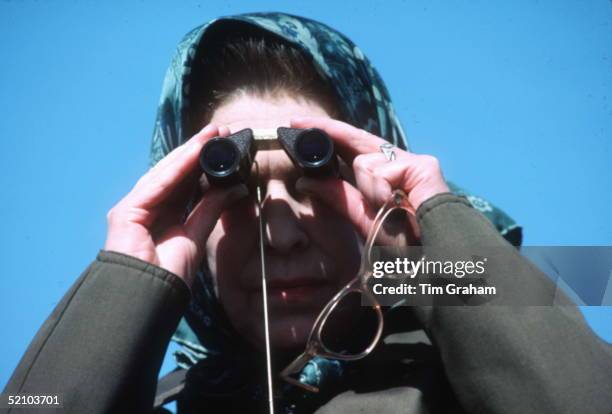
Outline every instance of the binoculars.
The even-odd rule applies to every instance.
[[[200,166],[212,186],[230,186],[240,183],[244,183],[248,180],[257,150],[282,148],[287,154],[295,166],[301,170],[304,175],[313,177],[338,176],[338,161],[332,140],[324,131],[315,128],[307,129],[301,129],[280,127],[276,130],[260,130],[244,129],[226,137],[216,137],[208,141],[202,148],[199,159]]]

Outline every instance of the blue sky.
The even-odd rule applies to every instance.
[[[346,33],[366,53],[385,79],[414,151],[437,155],[448,178],[501,206],[524,226],[526,245],[612,245],[612,167],[612,53],[612,4],[609,0],[492,2],[488,1],[290,2],[218,1],[148,2],[0,1],[1,111],[0,135],[4,149],[0,154],[0,213],[4,230],[0,245],[4,270],[1,282],[0,320],[4,335],[0,357],[0,386],[4,385],[35,332],[66,290],[102,247],[105,235],[105,214],[147,169],[147,153],[163,75],[178,41],[188,30],[214,17],[242,12],[277,10],[314,17]],[[612,308],[582,309],[596,332],[612,342]]]

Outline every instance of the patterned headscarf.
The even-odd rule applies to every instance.
[[[344,119],[351,124],[381,137],[398,147],[408,150],[408,144],[400,123],[394,111],[388,91],[377,72],[363,53],[354,43],[342,34],[324,24],[305,18],[279,13],[252,13],[216,19],[189,32],[180,43],[165,78],[154,130],[150,156],[151,165],[155,164],[173,149],[189,139],[190,90],[191,80],[199,74],[192,70],[201,57],[199,52],[206,47],[208,33],[230,27],[233,34],[242,27],[246,30],[259,30],[268,35],[277,36],[302,52],[311,62],[321,77],[331,86],[338,96]],[[185,318],[181,322],[172,340],[182,345],[182,351],[175,354],[179,366],[189,368],[196,364],[213,360],[234,360],[231,355],[240,355],[241,341],[237,338],[216,299],[208,277],[203,270],[197,279],[192,302]],[[491,221],[503,236],[514,245],[521,245],[521,229],[510,217],[487,201],[471,194],[450,183],[451,190],[457,194],[464,196]],[[319,386],[342,374],[341,363],[316,358],[304,370],[300,380]],[[240,365],[228,364],[228,370],[241,370]]]

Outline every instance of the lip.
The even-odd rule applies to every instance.
[[[334,293],[335,280],[329,276],[335,274],[335,268],[334,263],[330,261],[323,255],[315,255],[310,250],[301,254],[288,257],[280,257],[272,255],[266,257],[266,283],[268,300],[271,306],[280,305],[290,305],[295,308],[312,307]],[[252,257],[253,262],[246,268],[251,271],[242,273],[240,282],[242,288],[251,295],[261,297],[262,291],[262,280],[261,269],[256,257]]]
[[[267,265],[266,278],[267,290],[300,288],[300,287],[329,285],[331,281],[327,276],[328,271],[326,270],[330,266],[319,266],[313,261],[300,261],[294,262],[276,261],[272,261]],[[251,291],[261,291],[262,276],[260,268],[255,268],[252,273],[247,273],[243,278],[241,283],[244,289]]]
[[[271,306],[284,305],[312,305],[316,303],[331,290],[331,284],[327,281],[311,277],[285,277],[283,278],[269,278],[267,281],[267,292],[268,300]],[[252,294],[261,295],[262,293],[261,285],[256,286],[252,286],[248,289]]]
[[[299,286],[285,287],[268,287],[267,291],[268,295],[268,303],[273,308],[277,308],[281,307],[287,310],[286,306],[290,306],[294,309],[309,309],[314,308],[319,309],[322,300],[328,300],[328,296],[333,295],[332,288],[330,284],[319,283]]]
[[[305,301],[312,302],[316,295],[324,289],[328,287],[328,285],[319,284],[317,285],[309,285],[289,287],[279,288],[268,288],[268,297],[273,301],[277,301],[283,303],[296,303]]]
[[[330,286],[328,282],[320,279],[309,277],[287,277],[283,278],[267,278],[267,289],[268,295],[272,295],[279,294],[283,292],[290,293],[297,293],[301,291],[307,292],[319,290],[321,288]],[[247,287],[247,290],[255,293],[263,291],[260,283]]]
[[[268,278],[267,282],[267,286],[269,290],[288,290],[309,287],[313,287],[320,286],[326,284],[321,280],[317,278],[309,277],[304,277],[299,276],[295,277],[278,278],[272,277]]]

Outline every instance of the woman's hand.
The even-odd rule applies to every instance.
[[[185,220],[186,205],[194,193],[199,177],[198,159],[201,148],[206,141],[217,135],[226,135],[229,131],[220,131],[217,127],[209,125],[184,144],[174,150],[146,173],[136,184],[129,194],[110,210],[107,216],[108,228],[105,250],[123,253],[159,266],[179,276],[191,287],[196,270],[204,256],[206,241],[221,213],[230,203],[249,194],[246,187],[241,185],[223,189],[208,189]]]
[[[400,189],[406,192],[412,208],[416,211],[423,202],[437,194],[450,192],[444,179],[437,159],[428,155],[417,155],[394,147],[395,159],[390,162],[381,150],[381,145],[389,143],[381,138],[342,122],[327,118],[300,118],[292,119],[291,126],[295,128],[318,128],[325,131],[332,139],[341,158],[351,166],[355,175],[356,187],[346,181],[335,179],[322,180],[303,177],[299,179],[296,185],[299,191],[316,196],[345,216],[349,218],[365,238],[368,233],[378,208],[387,201],[395,189]]]

